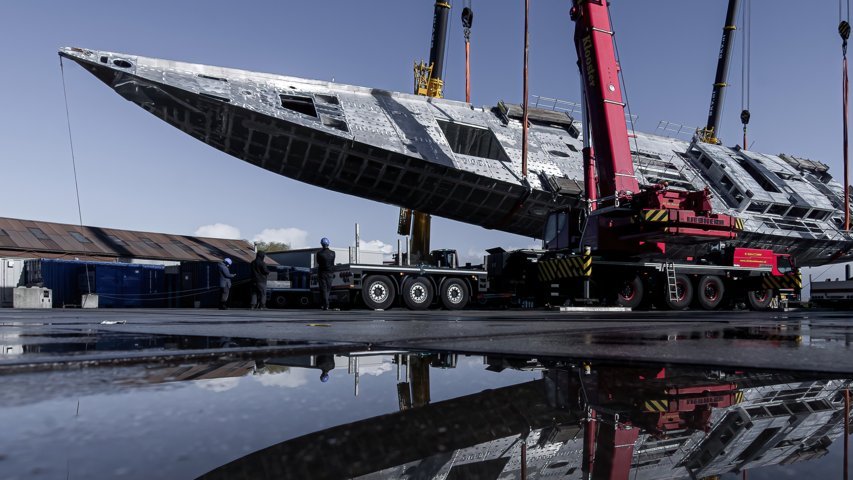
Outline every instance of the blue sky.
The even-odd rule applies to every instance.
[[[0,3],[0,42],[2,49],[0,137],[4,207],[1,216],[78,223],[59,62],[56,51],[60,46],[74,46],[319,79],[407,92],[412,88],[412,61],[428,58],[433,0],[226,2],[222,1],[168,2],[153,0],[142,3],[108,1]],[[352,243],[354,222],[361,223],[362,238],[396,245],[397,208],[304,185],[234,159],[182,133],[126,101],[76,65],[64,63],[84,224],[191,235],[208,225],[229,225],[243,238],[253,239],[267,229],[266,238],[288,239],[297,246],[314,245],[325,235],[339,246]],[[832,1],[753,0],[751,121],[750,138],[755,150],[770,153],[788,153],[827,162],[837,178],[841,178],[841,59],[837,3]],[[639,116],[638,129],[653,132],[661,119],[696,126],[705,122],[726,4],[726,0],[613,0],[611,7],[632,112]],[[521,102],[523,0],[473,0],[475,20],[472,36],[472,103],[491,106],[500,100]],[[578,101],[579,87],[568,1],[533,0],[531,18],[530,93]],[[433,247],[454,247],[470,259],[492,246],[517,247],[532,245],[534,240],[441,219],[433,219]],[[464,100],[464,55],[460,16],[461,1],[452,10],[446,72],[446,97]],[[729,78],[721,137],[726,144],[740,143],[740,38]]]

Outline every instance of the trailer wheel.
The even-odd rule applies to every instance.
[[[717,276],[707,275],[701,277],[698,283],[697,301],[700,307],[706,310],[713,310],[719,307],[725,294],[725,286],[723,281]]]
[[[428,308],[432,303],[434,295],[434,290],[432,284],[427,278],[419,276],[419,277],[408,278],[404,283],[402,292],[405,305],[411,310],[423,310]]]
[[[693,286],[688,276],[683,274],[678,274],[675,276],[676,290],[676,300],[671,299],[667,288],[664,288],[663,292],[665,305],[670,309],[675,310],[683,310],[687,309],[693,300],[694,292]]]
[[[773,296],[773,290],[768,288],[769,289],[764,289],[749,291],[747,295],[748,304],[752,310],[763,311],[769,309]]]
[[[365,304],[368,308],[376,310],[389,308],[393,303],[395,296],[394,286],[392,282],[388,277],[381,275],[370,276],[364,281],[362,289],[362,298]]]
[[[285,308],[288,304],[286,296],[282,293],[277,293],[272,295],[272,305],[276,308]]]
[[[459,279],[452,278],[445,281],[441,287],[441,300],[444,307],[449,310],[458,310],[463,308],[467,305],[469,298],[469,293],[468,288],[465,282]],[[481,304],[485,304],[485,300]]]
[[[623,280],[617,287],[616,303],[621,306],[629,308],[636,308],[640,306],[644,298],[645,290],[642,278],[638,275]]]

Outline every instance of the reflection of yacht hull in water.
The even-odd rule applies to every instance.
[[[539,238],[548,210],[578,204],[584,193],[580,131],[571,117],[565,113],[533,109],[531,121],[528,180],[521,179],[521,126],[517,107],[500,104],[495,108],[480,108],[461,102],[311,80],[98,51],[64,48],[59,53],[77,62],[123,96],[172,125],[222,151],[273,172],[320,187],[489,228]],[[801,265],[815,265],[848,258],[853,240],[840,230],[844,189],[827,174],[826,165],[785,155],[768,155],[638,133],[632,142],[638,179],[643,186],[666,181],[674,187],[696,190],[711,187],[714,211],[745,219],[744,231],[735,243],[755,248],[768,248],[793,254]],[[667,251],[674,256],[700,254],[696,246],[672,245]]]
[[[356,478],[366,480],[413,478],[432,479],[470,478],[521,479],[521,443],[525,443],[527,478],[585,478],[591,459],[595,459],[593,478],[635,478],[641,480],[701,478],[774,465],[785,465],[826,456],[829,446],[843,434],[844,413],[839,394],[851,384],[848,379],[815,379],[806,375],[767,372],[735,373],[719,376],[721,372],[683,368],[667,371],[666,378],[653,378],[659,368],[601,366],[583,374],[573,366],[542,370],[542,378],[333,427],[279,443],[237,459],[199,477],[203,479],[248,478]],[[613,419],[633,432],[628,442],[615,441]],[[489,368],[504,369],[504,359],[489,357]],[[524,369],[544,369],[536,360],[524,363]],[[589,409],[598,410],[597,424],[585,417]],[[622,449],[622,461],[616,458]]]

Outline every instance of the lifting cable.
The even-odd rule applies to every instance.
[[[742,41],[742,82],[741,86],[742,92],[741,104],[742,110],[740,116],[743,127],[743,148],[748,150],[749,146],[747,139],[747,126],[750,120],[750,110],[751,66],[751,4],[750,0],[745,0],[742,12],[742,26],[743,30]]]
[[[60,55],[60,66],[63,89],[68,134],[73,170],[75,187],[76,199],[78,210],[79,227],[83,230],[82,212],[79,192],[79,188],[76,164],[76,160],[73,143],[73,139],[71,127],[66,84],[64,73],[64,66],[62,57]],[[88,264],[84,264],[86,272],[87,295],[92,294],[91,283],[89,273]]]
[[[845,212],[844,223],[844,231],[850,231],[850,192],[848,170],[848,95],[849,88],[847,58],[847,42],[850,35],[851,27],[849,22],[850,18],[850,9],[849,0],[846,0],[846,12],[843,12],[842,5],[843,1],[839,0],[839,22],[838,31],[842,40],[842,65],[843,71],[842,75],[843,103],[843,138],[844,180],[844,208]]]

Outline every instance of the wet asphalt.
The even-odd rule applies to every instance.
[[[289,354],[317,350],[421,350],[546,358],[567,357],[630,364],[657,363],[820,372],[853,372],[853,316],[847,311],[818,311],[805,309],[789,311],[573,313],[536,310],[451,312],[445,311],[414,312],[398,309],[386,311],[252,310],[105,310],[23,310],[1,309],[0,314],[0,371],[96,364],[118,364],[270,354]]]

